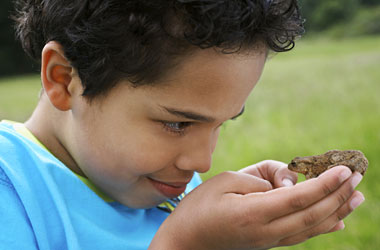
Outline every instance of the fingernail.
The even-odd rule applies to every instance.
[[[363,176],[361,174],[355,173],[351,181],[351,184],[354,189],[358,184],[359,184],[362,179]]]
[[[344,229],[345,227],[345,225],[343,221],[341,221],[340,223],[339,221],[339,226],[337,230],[338,231],[340,231]]]
[[[294,186],[294,184],[290,179],[286,178],[285,177],[282,181],[282,182],[285,187],[289,187]]]
[[[349,178],[351,176],[352,172],[352,171],[348,169],[344,169],[340,174],[340,181],[342,182]]]
[[[344,229],[345,227],[344,221],[343,223],[342,221],[342,225],[340,229],[339,230],[339,231]]]
[[[360,196],[353,198],[350,203],[350,207],[353,209],[354,209],[364,202],[365,199],[364,198],[361,194]]]

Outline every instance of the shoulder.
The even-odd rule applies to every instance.
[[[30,221],[24,205],[20,199],[20,198],[12,183],[0,165],[0,195],[1,199],[0,206],[0,224],[2,225],[0,228],[0,245],[9,249],[37,249],[36,238]]]
[[[0,155],[0,195],[1,199],[0,206],[0,224],[2,225],[0,228],[0,245],[9,249],[37,249],[35,236],[27,213],[18,193],[7,173],[9,173],[9,163],[7,160],[7,155],[4,155],[4,149],[9,150],[8,147],[13,145],[7,133],[13,133],[10,131],[5,131],[2,126],[0,129],[0,148],[2,149]],[[18,171],[12,171],[13,173]]]
[[[20,163],[23,167],[31,162],[45,161],[48,159],[51,161],[55,161],[59,164],[59,160],[55,157],[48,151],[42,146],[37,143],[27,136],[23,134],[16,128],[18,124],[17,123],[13,124],[8,122],[0,122],[0,166],[3,161],[7,162],[11,162],[15,165],[18,165],[14,163]]]
[[[38,147],[34,145],[15,131],[10,123],[6,122],[1,122],[0,125],[0,183],[3,187],[1,188],[7,187],[13,190],[20,197],[20,190],[29,190],[29,187],[35,178],[40,174],[37,166],[39,165],[39,158]]]
[[[19,194],[21,190],[31,192],[31,190],[35,190],[44,183],[49,181],[52,177],[64,174],[72,174],[60,161],[44,148],[20,134],[13,128],[12,124],[1,122],[0,125],[0,167],[2,174],[0,172],[0,177],[3,183],[7,182],[12,184]]]
[[[7,153],[18,154],[18,152],[24,148],[27,148],[29,143],[28,140],[15,131],[12,125],[12,124],[4,122],[0,122],[0,160],[1,158],[5,158],[9,155]]]
[[[0,164],[0,186],[2,186],[8,188],[12,190],[14,190],[14,188],[11,182],[6,174],[2,168]]]
[[[20,172],[20,168],[24,168],[36,161],[40,158],[39,155],[43,154],[41,148],[37,145],[24,137],[18,133],[13,129],[12,125],[7,123],[1,122],[0,125],[0,168],[9,176]]]
[[[0,125],[0,167],[3,178],[8,172],[8,167],[11,166],[15,167],[18,165],[22,165],[23,159],[26,155],[25,152],[26,150],[26,146],[22,139],[15,130],[13,130],[11,125],[7,123],[1,122]]]

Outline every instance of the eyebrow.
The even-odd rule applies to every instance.
[[[169,113],[178,117],[183,118],[189,119],[197,121],[206,122],[214,122],[215,120],[215,118],[208,116],[203,115],[195,113],[195,112],[188,111],[184,111],[178,110],[172,108],[161,106],[161,107]],[[243,114],[245,109],[245,105],[240,112],[236,115],[229,119],[233,120],[237,118]]]

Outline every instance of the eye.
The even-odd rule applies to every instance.
[[[165,130],[171,133],[180,134],[178,135],[183,135],[185,132],[186,128],[190,127],[193,124],[190,122],[166,122],[164,121],[160,123],[162,123]]]

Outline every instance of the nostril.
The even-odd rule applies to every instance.
[[[211,165],[210,161],[209,163],[204,162],[206,163],[201,163],[197,165],[198,166],[194,168],[195,171],[199,173],[204,173],[208,172],[211,166]]]
[[[208,172],[211,166],[211,156],[209,155],[198,155],[190,154],[188,155],[182,155],[178,158],[177,159],[175,165],[178,169],[190,171],[194,171],[200,173],[204,173]]]

